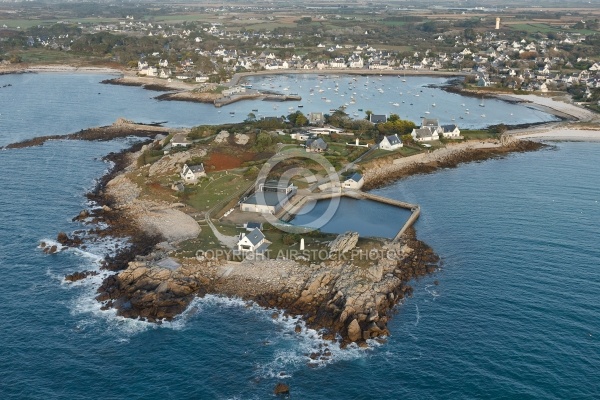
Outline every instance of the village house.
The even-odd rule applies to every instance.
[[[324,126],[326,127],[311,128],[308,132],[314,135],[321,135],[340,134],[344,132],[344,130],[343,129],[335,128],[336,127]]]
[[[361,188],[364,184],[364,180],[363,176],[359,173],[355,173],[349,177],[345,180],[343,181],[342,185],[344,188],[351,189],[355,189],[357,190]]]
[[[432,130],[428,128],[418,128],[413,130],[411,134],[411,135],[415,141],[420,142],[439,140],[439,135],[437,130]]]
[[[314,125],[322,125],[324,122],[324,116],[322,112],[313,112],[309,113],[308,118],[309,124]]]
[[[385,114],[381,115],[375,114],[370,114],[369,117],[369,121],[374,124],[387,122],[387,117]]]
[[[241,94],[246,92],[246,88],[243,86],[234,86],[230,88],[222,91],[223,96],[230,96],[236,94]]]
[[[327,148],[327,143],[321,138],[311,138],[306,141],[306,151],[309,152],[316,152],[320,153],[325,151]]]
[[[460,133],[458,126],[454,124],[449,124],[451,125],[443,125],[442,128],[442,134],[444,138],[455,139],[459,139],[461,138]]]
[[[171,146],[174,147],[187,147],[191,145],[191,143],[187,138],[185,134],[175,134],[170,142]]]
[[[238,241],[236,245],[238,251],[242,253],[246,253],[250,252],[257,253],[264,253],[270,244],[266,239],[264,235],[260,229],[256,228],[250,232],[245,234],[241,233]]]
[[[185,181],[183,182],[193,184],[197,183],[199,178],[207,176],[203,165],[202,163],[198,165],[189,166],[185,163],[180,174],[181,178]]]
[[[298,189],[293,184],[285,185],[278,184],[277,182],[266,182],[259,185],[258,190],[250,196],[240,201],[240,211],[253,212],[265,214],[275,214],[294,196]]]
[[[311,138],[312,138],[313,135],[311,133],[305,132],[296,132],[290,134],[291,139],[302,141],[305,141]]]
[[[403,147],[402,141],[400,139],[397,134],[386,136],[385,136],[380,143],[379,146],[380,149],[385,150],[392,151],[397,149]]]

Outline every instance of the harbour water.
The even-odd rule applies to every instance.
[[[86,206],[85,193],[108,167],[100,157],[127,146],[127,139],[108,143],[56,141],[37,148],[0,151],[0,269],[3,278],[0,293],[0,398],[65,399],[104,398],[217,399],[260,399],[272,397],[272,389],[279,380],[290,385],[293,398],[311,399],[386,398],[534,398],[555,399],[600,397],[600,285],[600,251],[597,244],[600,230],[600,143],[560,143],[548,150],[514,155],[405,179],[374,192],[422,206],[422,214],[416,225],[418,236],[432,246],[445,264],[435,275],[414,283],[415,295],[399,306],[389,326],[391,334],[386,343],[370,349],[334,350],[332,360],[310,366],[308,354],[324,343],[313,330],[295,334],[296,319],[272,318],[272,311],[213,296],[199,300],[175,322],[158,326],[116,317],[112,311],[101,311],[93,298],[101,276],[68,285],[61,280],[66,273],[97,268],[98,259],[115,245],[104,241],[81,251],[70,250],[47,256],[37,248],[39,241],[54,238],[57,232],[82,229],[70,219]],[[40,134],[63,133],[112,122],[120,116],[138,120],[168,120],[175,125],[206,123],[196,104],[170,102],[154,104],[147,91],[131,87],[96,86],[101,77],[88,75],[33,76],[0,76],[0,83],[37,78],[36,83],[8,96],[1,88],[0,141],[4,144]],[[360,210],[364,220],[379,218],[377,209]],[[53,95],[45,101],[35,100],[43,92]]]
[[[250,81],[259,89],[288,93],[292,90],[302,96],[302,102],[241,101],[218,109],[212,105],[177,101],[159,101],[154,98],[162,93],[135,87],[100,84],[102,80],[112,78],[107,75],[87,74],[48,73],[46,74],[0,75],[0,104],[4,105],[0,113],[0,146],[34,136],[71,133],[87,127],[109,125],[120,117],[143,123],[167,121],[166,126],[180,127],[243,121],[252,112],[258,117],[287,115],[294,111],[327,113],[348,103],[347,112],[353,118],[364,118],[367,109],[379,114],[397,113],[401,118],[407,118],[419,124],[422,116],[438,118],[442,124],[456,123],[461,128],[478,128],[502,122],[512,124],[533,123],[556,120],[555,116],[518,104],[512,104],[497,100],[485,100],[486,107],[480,107],[481,99],[460,96],[427,86],[443,84],[448,79],[425,77],[407,77],[404,83],[399,77],[356,77],[341,77],[309,75],[292,76],[286,75],[251,77]],[[356,101],[350,105],[352,95]],[[317,90],[324,90],[321,97]],[[391,105],[397,102],[399,107]],[[325,97],[330,103],[320,98]]]

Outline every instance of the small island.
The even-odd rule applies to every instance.
[[[140,125],[120,118],[114,125],[66,135],[39,138],[7,147],[36,146],[53,139],[108,140],[118,137],[139,136],[141,141],[123,152],[106,156],[115,165],[88,196],[96,205],[75,218],[91,228],[86,236],[60,234],[58,240],[61,246],[81,246],[94,237],[113,236],[129,238],[129,246],[106,258],[102,268],[116,273],[105,278],[96,296],[104,309],[116,309],[118,315],[158,323],[170,321],[186,310],[195,297],[212,294],[235,297],[294,316],[301,316],[307,327],[318,330],[323,337],[344,346],[353,343],[368,347],[368,340],[385,337],[394,306],[412,293],[411,280],[433,273],[442,265],[434,250],[418,239],[413,225],[421,211],[418,205],[374,195],[366,191],[407,176],[518,151],[536,150],[544,145],[515,138],[500,127],[474,132],[441,126],[435,118],[424,119],[419,126],[392,115],[381,122],[373,122],[377,116],[367,113],[368,120],[353,120],[341,109],[326,117],[329,124],[307,124],[316,116],[293,112],[285,120],[277,118],[257,120],[251,116],[243,123],[169,130],[159,125]],[[409,219],[389,222],[397,225],[398,232],[393,238],[361,237],[353,230],[337,235],[287,223],[307,202],[345,197],[381,202],[410,210]],[[98,272],[86,270],[66,277],[67,282],[83,279]],[[43,250],[51,254],[61,249],[44,243]],[[107,228],[97,228],[101,221]]]

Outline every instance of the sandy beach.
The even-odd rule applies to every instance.
[[[497,97],[504,98],[509,100],[530,103],[542,107],[543,110],[563,116],[563,114],[571,117],[577,120],[587,122],[600,121],[600,115],[582,107],[554,98],[531,94],[525,95],[520,95],[513,94],[509,95],[502,95]]]
[[[62,65],[31,65],[33,66],[17,64],[15,65],[0,66],[0,74],[38,73],[83,73],[106,74],[121,74],[124,72],[116,68],[103,67],[84,66]]]
[[[514,135],[519,138],[525,139],[547,141],[573,141],[600,142],[600,128],[595,130],[589,129],[574,129],[566,127],[561,129],[560,127],[553,129],[536,131],[532,131]]]

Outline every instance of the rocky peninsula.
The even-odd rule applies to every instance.
[[[243,258],[193,253],[182,250],[199,237],[212,233],[215,249],[230,249],[237,239],[219,232],[212,221],[210,212],[227,208],[244,189],[243,168],[224,171],[220,176],[204,182],[216,191],[214,179],[233,178],[239,188],[232,199],[226,199],[204,212],[184,201],[166,183],[178,178],[182,164],[195,160],[224,160],[223,147],[235,145],[218,140],[224,133],[202,140],[195,146],[165,155],[162,150],[173,135],[182,131],[119,120],[111,126],[90,129],[69,135],[45,137],[7,146],[13,148],[40,145],[51,139],[107,140],[130,135],[155,139],[141,141],[131,148],[105,157],[115,166],[88,196],[97,205],[74,218],[91,227],[87,234],[59,235],[58,242],[65,247],[85,246],[90,237],[128,237],[128,243],[104,261],[102,268],[116,272],[104,279],[96,297],[104,309],[114,308],[120,316],[158,323],[172,320],[188,308],[194,298],[213,294],[240,298],[263,307],[281,310],[290,315],[301,316],[308,327],[319,330],[324,337],[344,346],[353,342],[366,347],[368,340],[389,335],[387,325],[396,304],[412,293],[411,281],[434,272],[441,266],[440,259],[431,248],[417,238],[414,228],[408,228],[398,240],[364,239],[351,232],[338,236],[317,236],[310,245],[319,250],[319,258],[312,257],[300,251],[291,257]],[[405,157],[394,155],[374,159],[360,164],[366,188],[374,188],[404,177],[516,152],[537,150],[544,145],[504,135],[500,138],[449,144],[436,150]],[[82,271],[65,277],[71,282],[94,275],[95,271]],[[49,254],[61,250],[55,246],[43,246]],[[293,239],[285,246],[297,249],[298,241]],[[241,149],[252,145],[246,142],[235,144]],[[195,243],[195,250],[210,250]],[[212,139],[215,148],[207,144]]]
[[[103,221],[111,226],[107,234],[133,237],[134,246],[121,250],[115,257],[107,259],[104,267],[118,272],[106,278],[99,289],[97,298],[105,309],[115,308],[119,315],[158,323],[171,320],[184,311],[195,297],[214,294],[241,298],[267,308],[280,309],[291,315],[301,315],[307,326],[321,331],[324,338],[336,341],[343,346],[353,342],[366,346],[367,340],[388,335],[387,325],[395,305],[412,292],[410,281],[436,271],[440,266],[440,259],[429,246],[417,239],[415,230],[411,228],[398,241],[378,240],[354,247],[355,243],[339,248],[340,239],[327,242],[328,256],[316,261],[300,256],[293,259],[245,259],[241,262],[217,257],[182,256],[177,247],[181,241],[198,235],[201,229],[212,229],[207,226],[200,227],[192,212],[182,204],[161,200],[150,201],[142,196],[143,188],[130,177],[143,170],[153,174],[171,173],[196,150],[191,150],[165,157],[151,166],[138,166],[135,162],[147,148],[143,147],[134,152],[121,154],[116,169],[100,183],[92,197],[103,207],[94,213],[94,222]],[[512,140],[504,144],[497,140],[464,143],[398,160],[379,159],[366,165],[363,170],[368,187],[376,187],[401,177],[453,166],[466,162],[499,156],[510,152],[535,150],[542,146],[536,143]],[[88,276],[85,272],[67,278],[74,280]]]

